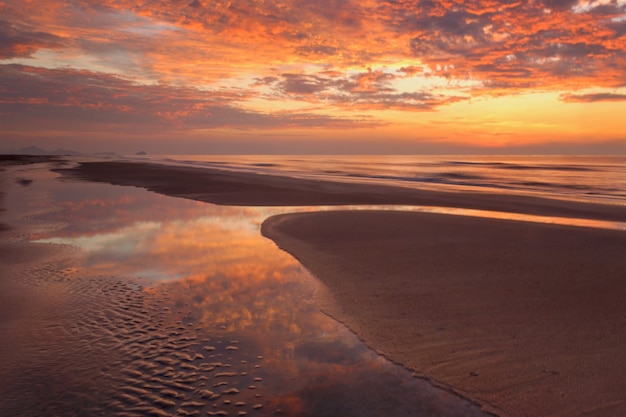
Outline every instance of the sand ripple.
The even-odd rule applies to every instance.
[[[16,342],[11,354],[17,361],[3,360],[0,366],[0,376],[3,382],[0,392],[0,416],[17,415],[25,417],[47,415],[71,416],[100,415],[125,417],[142,416],[162,417],[204,415],[235,415],[250,412],[262,415],[263,404],[251,403],[255,396],[239,389],[261,380],[254,376],[258,359],[235,341],[214,339],[203,329],[183,323],[183,315],[168,304],[167,294],[145,289],[136,283],[107,277],[92,277],[85,271],[68,268],[73,253],[65,247],[61,255],[21,271],[21,283],[44,294],[47,303],[32,320],[14,331]],[[237,399],[219,404],[214,402],[223,396]],[[233,359],[233,364],[215,360],[225,358]]]

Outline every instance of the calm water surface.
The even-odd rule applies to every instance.
[[[21,400],[9,410],[16,415],[79,415],[87,409],[93,415],[239,415],[354,416],[484,416],[474,405],[433,386],[372,352],[342,326],[321,313],[313,302],[317,284],[295,260],[259,234],[260,223],[269,215],[292,210],[218,206],[159,195],[135,188],[61,181],[42,167],[14,168],[3,221],[21,226],[26,232],[10,238],[78,248],[69,259],[36,270],[40,281],[54,277],[64,284],[63,296],[76,302],[66,303],[69,313],[63,320],[49,319],[45,329],[56,329],[47,339],[40,334],[38,351],[12,375],[19,383],[10,394]],[[107,381],[111,389],[95,399],[73,386],[66,389],[44,364],[49,356],[61,375],[84,374],[82,381]],[[92,362],[79,360],[93,350],[99,360]],[[15,185],[18,178],[34,180],[27,185]],[[103,311],[109,297],[116,306]],[[54,383],[62,385],[55,391],[48,386]]]

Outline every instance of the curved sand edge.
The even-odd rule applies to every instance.
[[[491,405],[474,397],[470,393],[444,383],[407,366],[396,357],[391,356],[376,345],[372,345],[372,341],[368,331],[368,325],[362,326],[360,321],[354,318],[346,312],[338,300],[332,288],[328,284],[327,275],[320,276],[308,268],[310,264],[318,262],[326,262],[322,257],[317,257],[315,249],[304,241],[292,237],[288,234],[281,231],[279,224],[292,214],[287,214],[269,217],[262,225],[261,231],[263,236],[273,241],[278,247],[291,255],[300,262],[305,269],[317,280],[317,286],[313,295],[314,302],[323,313],[345,326],[372,350],[392,362],[404,367],[408,370],[413,372],[414,376],[421,378],[440,388],[453,393],[481,407],[481,410],[500,416],[499,410]],[[306,252],[306,263],[298,255]]]
[[[390,356],[384,351],[380,350],[378,346],[372,345],[368,333],[368,326],[361,326],[360,321],[347,314],[338,301],[332,289],[327,285],[326,281],[308,269],[307,265],[310,261],[304,264],[297,254],[306,253],[310,256],[315,256],[314,252],[310,251],[309,245],[277,230],[275,224],[281,222],[283,215],[270,217],[262,224],[262,234],[274,242],[278,247],[291,255],[300,262],[307,271],[318,281],[313,296],[313,301],[320,311],[346,327],[360,340],[372,350],[389,361],[403,367],[412,372],[413,376],[427,381],[432,385],[454,394],[480,407],[482,411],[496,415],[500,415],[498,410],[489,404],[474,398],[471,394],[460,389],[446,384],[407,366],[395,358]]]
[[[322,306],[328,314],[343,322],[372,347],[391,359],[480,403],[488,410],[503,416],[605,416],[626,415],[626,350],[626,308],[623,302],[626,297],[626,260],[623,255],[626,244],[626,233],[622,232],[421,213],[389,212],[351,212],[340,211],[281,215],[270,218],[263,224],[262,233],[294,256],[329,288],[336,302],[327,299]]]

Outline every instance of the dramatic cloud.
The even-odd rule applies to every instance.
[[[604,101],[619,106],[626,91],[626,2],[622,0],[425,0],[195,0],[175,1],[104,0],[40,1],[0,0],[0,61],[1,69],[0,112],[11,117],[12,131],[34,126],[53,126],[62,131],[64,124],[96,131],[105,126],[132,129],[163,129],[181,132],[211,128],[254,129],[326,127],[373,127],[399,123],[405,135],[417,114],[445,112],[464,103],[548,92],[562,98],[560,104]],[[612,91],[591,94],[587,91]]]
[[[497,86],[515,89],[553,89],[570,88],[583,82],[598,86],[623,86],[624,72],[616,69],[626,61],[626,42],[620,34],[620,29],[616,19],[622,19],[626,13],[625,4],[614,4],[577,11],[572,1],[524,2],[446,2],[415,2],[413,12],[392,20],[397,33],[410,36],[410,46],[413,54],[428,63],[445,64],[455,69],[448,71],[455,77],[473,76],[485,81],[487,87]],[[404,13],[409,6],[401,8]]]
[[[255,80],[253,86],[267,86],[272,90],[274,99],[278,96],[282,99],[293,98],[302,101],[318,104],[330,104],[343,109],[382,109],[413,110],[434,110],[437,106],[469,99],[469,96],[436,94],[425,88],[415,92],[402,92],[393,87],[393,82],[407,77],[399,72],[393,74],[382,71],[374,71],[370,70],[347,75],[340,73],[322,73],[315,75],[296,73],[285,73],[275,77],[267,77]]]
[[[246,92],[237,90],[203,91],[193,88],[158,85],[138,85],[116,76],[82,70],[46,69],[16,65],[0,66],[0,114],[9,120],[8,125],[25,128],[34,117],[39,120],[37,128],[42,130],[68,123],[81,126],[96,124],[102,129],[127,129],[137,125],[150,131],[227,127],[237,126],[241,128],[316,127],[322,126],[347,127],[363,124],[374,125],[372,120],[347,119],[310,113],[281,113],[267,114],[243,109],[237,104],[246,99]]]
[[[561,99],[566,102],[579,102],[588,103],[600,101],[605,101],[626,102],[626,94],[600,93],[592,93],[588,94],[566,94],[561,96]]]
[[[64,46],[62,38],[51,34],[33,30],[32,28],[17,25],[6,21],[0,20],[0,59],[6,59],[22,57],[29,57],[38,50],[43,49],[58,49]]]

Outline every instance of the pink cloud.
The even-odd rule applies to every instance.
[[[205,91],[192,88],[158,85],[138,85],[114,75],[66,69],[46,69],[16,65],[0,66],[0,113],[9,117],[9,125],[26,128],[33,118],[38,118],[41,130],[62,125],[72,125],[81,126],[93,124],[102,129],[127,129],[134,126],[156,131],[183,129],[228,127],[253,128],[309,127],[344,127],[376,124],[372,119],[350,119],[303,112],[268,114],[242,109],[237,103],[244,99],[245,91]]]
[[[572,102],[588,103],[604,101],[605,102],[619,102],[626,101],[626,94],[606,93],[590,93],[588,94],[565,94],[560,97],[562,101],[568,102]]]
[[[388,122],[367,115],[369,110],[435,111],[449,104],[484,95],[494,96],[539,91],[558,91],[566,102],[621,101],[620,94],[576,94],[578,90],[620,88],[626,79],[626,5],[617,2],[584,9],[577,0],[550,0],[531,2],[515,0],[322,0],[318,1],[194,0],[175,2],[167,0],[77,0],[73,2],[5,0],[0,5],[0,110],[12,129],[109,131],[136,130],[184,132],[202,129],[253,129],[380,126]],[[302,111],[293,111],[294,101]]]

